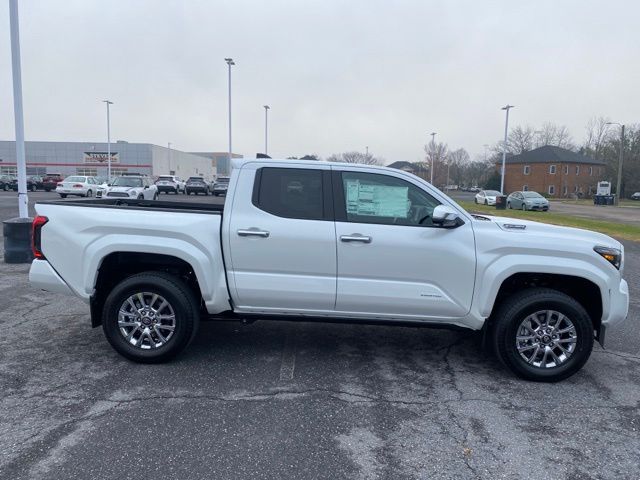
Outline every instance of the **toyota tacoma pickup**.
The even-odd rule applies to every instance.
[[[606,330],[627,318],[628,288],[624,276],[624,249],[618,241],[599,233],[516,219],[471,215],[426,181],[403,171],[381,167],[312,161],[234,160],[226,205],[122,199],[37,202],[33,230],[34,259],[29,278],[35,288],[78,296],[90,305],[92,327],[102,326],[107,340],[120,354],[136,362],[162,362],[181,352],[195,336],[200,320],[260,320],[337,321],[481,330],[486,345],[492,346],[500,360],[517,375],[528,380],[559,381],[578,371],[589,358],[595,339],[603,344]]]

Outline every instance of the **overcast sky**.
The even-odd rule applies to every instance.
[[[582,139],[587,119],[600,114],[625,123],[640,122],[640,2],[636,1],[376,1],[310,1],[20,0],[20,17],[26,140],[103,141],[106,137],[105,98],[112,99],[112,138],[165,145],[170,141],[179,150],[227,150],[227,68],[223,57],[233,56],[233,150],[250,157],[264,148],[264,104],[270,104],[270,154],[275,157],[316,153],[323,157],[340,151],[369,149],[388,163],[396,160],[419,161],[430,131],[438,132],[436,139],[478,155],[485,144],[497,142],[503,134],[504,114],[499,108],[509,102],[517,106],[511,113],[512,125],[539,125],[546,121],[567,125],[576,141]],[[9,32],[8,0],[0,1],[0,139],[14,139]]]

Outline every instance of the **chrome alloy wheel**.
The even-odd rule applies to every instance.
[[[576,329],[571,320],[561,313],[553,310],[542,310],[529,315],[521,322],[516,334],[516,348],[521,357],[530,365],[540,368],[550,368],[559,366],[567,362],[572,355],[576,347],[577,337]]]
[[[127,298],[120,307],[118,314],[118,325],[120,333],[131,345],[145,350],[158,348],[166,344],[172,337],[175,330],[176,322],[174,309],[168,301],[158,294],[147,292],[138,292]]]

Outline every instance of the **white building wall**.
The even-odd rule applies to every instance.
[[[213,166],[212,162],[207,158],[187,153],[181,151],[159,146],[152,145],[152,171],[154,176],[173,174],[184,180],[190,176],[201,176],[209,181],[213,181],[216,174],[216,170]]]

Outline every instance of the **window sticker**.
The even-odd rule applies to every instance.
[[[408,218],[410,203],[408,196],[408,187],[377,185],[362,183],[358,180],[346,180],[346,203],[347,213],[364,216],[394,217],[397,218]]]

